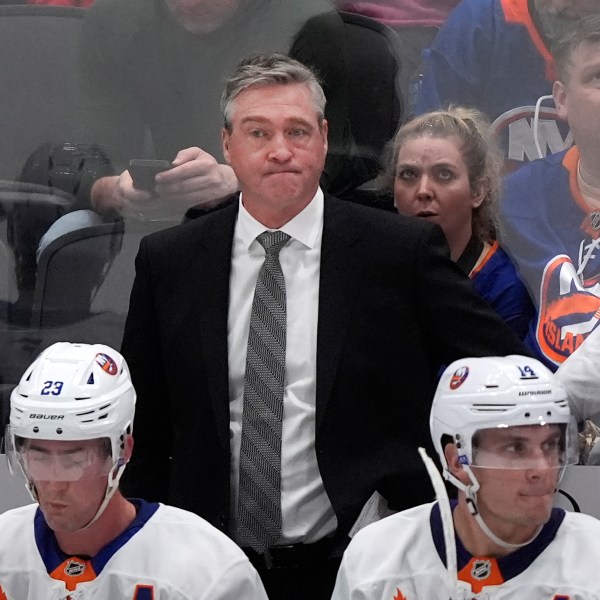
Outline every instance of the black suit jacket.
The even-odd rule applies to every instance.
[[[416,447],[430,444],[428,418],[439,366],[465,356],[527,353],[521,343],[472,289],[469,281],[451,261],[441,228],[416,219],[410,219],[326,197],[321,259],[317,353],[316,420],[316,451],[321,476],[339,522],[338,533],[344,538],[369,496],[377,489],[398,510],[432,499],[433,495]],[[134,457],[125,475],[125,493],[167,502],[195,512],[225,531],[229,516],[230,471],[227,323],[231,250],[238,205],[234,204],[190,223],[146,237],[141,243],[122,349],[128,363],[138,395]]]

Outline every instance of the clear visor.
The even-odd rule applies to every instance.
[[[36,440],[6,435],[6,452],[12,473],[21,470],[26,477],[33,482],[46,481],[58,481],[67,482],[89,480],[107,476],[113,468],[113,463],[110,450],[110,441],[106,439],[70,441]]]
[[[488,428],[477,430],[472,438],[472,466],[482,468],[533,470],[556,469],[561,469],[570,464],[576,464],[578,460],[577,435],[572,430],[575,425],[570,426],[563,424],[547,424]]]

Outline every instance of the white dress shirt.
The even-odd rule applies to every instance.
[[[285,280],[287,305],[286,372],[282,434],[281,498],[282,506],[282,536],[277,544],[311,543],[336,530],[337,520],[323,485],[317,462],[315,447],[317,325],[321,250],[324,202],[323,194],[320,188],[305,209],[279,229],[292,237],[280,252],[280,262]],[[232,491],[231,522],[235,532],[238,494],[240,450],[243,407],[244,378],[251,309],[258,273],[264,261],[265,251],[255,238],[268,229],[246,212],[241,198],[233,240],[228,321],[229,396],[230,400],[231,487]]]

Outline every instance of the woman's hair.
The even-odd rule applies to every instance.
[[[479,207],[472,210],[473,233],[480,239],[486,241],[494,239],[497,220],[497,215],[501,184],[502,159],[496,142],[490,130],[490,123],[482,113],[474,109],[450,105],[449,109],[433,111],[414,118],[399,129],[394,140],[392,157],[385,176],[386,187],[393,189],[399,153],[406,141],[422,137],[442,138],[457,137],[461,142],[461,152],[468,171],[470,186],[473,194],[483,190],[483,200]]]

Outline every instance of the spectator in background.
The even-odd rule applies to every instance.
[[[369,0],[361,1],[333,0],[339,10],[360,14],[374,19],[387,25],[397,33],[396,43],[401,63],[400,84],[405,102],[405,114],[408,114],[409,84],[411,78],[418,70],[422,62],[422,51],[429,46],[450,12],[461,0]]]
[[[122,175],[100,179],[92,189],[92,204],[101,213],[132,208],[135,212],[149,209],[150,193],[134,189],[127,167],[129,159],[151,155],[172,161],[173,168],[158,176],[154,197],[167,213],[181,215],[190,206],[222,199],[238,189],[238,184],[232,169],[223,162],[220,140],[219,96],[223,79],[243,57],[256,52],[284,51],[315,68],[323,80],[328,98],[328,117],[331,124],[329,156],[322,181],[334,191],[341,180],[355,187],[374,176],[361,171],[361,157],[353,154],[356,149],[349,123],[350,97],[371,92],[348,88],[347,76],[352,64],[346,64],[343,23],[328,0],[231,0],[225,3],[206,0],[97,0],[87,15],[84,25],[82,53],[85,87],[98,120],[98,129],[95,141],[104,143]],[[391,132],[373,152],[377,156],[391,136]],[[376,54],[373,58],[374,73],[382,61]],[[145,148],[143,136],[145,130],[148,134]]]
[[[497,148],[489,132],[489,123],[482,114],[473,109],[454,107],[444,111],[436,111],[417,117],[402,127],[395,137],[393,154],[388,174],[388,185],[393,188],[395,206],[400,214],[419,217],[441,225],[447,238],[452,258],[466,275],[472,278],[475,290],[493,306],[496,311],[521,339],[525,338],[534,309],[526,289],[516,273],[511,261],[495,240],[495,233],[500,186],[500,174],[501,162]]]
[[[600,13],[600,4],[595,0],[463,0],[447,20],[426,56],[424,74],[416,105],[417,114],[454,104],[474,107],[484,112],[493,123],[493,128],[499,137],[507,171],[512,171],[523,163],[569,147],[573,141],[555,109],[546,105],[541,108],[538,128],[539,151],[533,136],[535,105],[538,98],[551,94],[556,69],[549,49],[567,26],[586,15]]]
[[[41,5],[64,6],[77,7],[86,8],[92,5],[95,0],[27,0],[27,4],[34,5]]]
[[[18,300],[10,307],[9,317],[12,323],[28,324],[31,313],[38,261],[42,251],[55,239],[71,229],[100,224],[109,220],[88,209],[90,201],[90,188],[99,177],[113,175],[114,170],[105,153],[98,146],[79,144],[56,144],[44,143],[34,150],[25,161],[19,179],[21,184],[34,184],[29,187],[23,185],[16,189],[32,191],[38,194],[45,192],[53,197],[46,202],[34,201],[16,203],[7,218],[7,234],[14,248],[16,282],[19,292]]]
[[[189,223],[150,235],[141,242],[122,348],[138,392],[136,452],[126,484],[129,493],[170,502],[196,512],[239,541],[259,571],[271,600],[328,600],[348,533],[368,500],[378,492],[397,510],[427,499],[430,490],[415,450],[427,434],[427,414],[439,365],[467,355],[522,353],[525,349],[510,330],[477,295],[449,257],[441,229],[435,225],[338,200],[319,189],[319,178],[328,148],[323,92],[310,70],[283,54],[253,57],[241,63],[227,82],[223,100],[223,151],[240,181],[241,195],[236,202]],[[250,447],[248,437],[255,430],[269,437]],[[280,260],[264,254],[277,243]],[[268,457],[251,448],[273,448]],[[249,485],[251,473],[265,484]],[[249,539],[248,522],[258,528]],[[267,303],[265,287],[274,298]],[[266,516],[259,507],[271,507]]]
[[[361,14],[379,21],[396,30],[403,31],[407,28],[431,28],[435,30],[443,24],[451,10],[457,5],[460,0],[425,0],[421,1],[409,0],[372,0],[360,1],[334,0],[334,3],[339,10]]]
[[[600,321],[600,256],[599,247],[600,217],[600,101],[600,14],[580,20],[557,43],[554,50],[558,79],[554,84],[553,93],[559,116],[568,120],[576,145],[568,150],[531,163],[506,178],[500,210],[500,239],[530,293],[537,310],[536,318],[531,320],[527,341],[529,346],[535,349],[553,369],[571,355]]]

